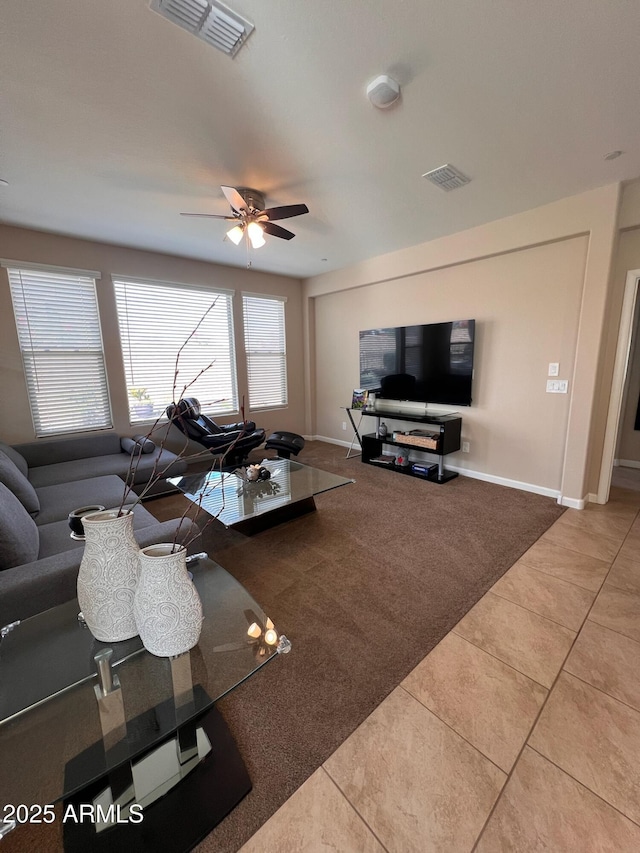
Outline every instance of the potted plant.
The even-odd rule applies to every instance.
[[[153,403],[147,392],[147,388],[138,388],[134,387],[129,389],[129,396],[133,401],[130,406],[131,412],[140,417],[149,417],[153,415]]]

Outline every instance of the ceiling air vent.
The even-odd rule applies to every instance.
[[[435,185],[445,191],[449,191],[462,186],[470,182],[469,178],[450,164],[446,164],[424,174],[423,177],[427,179]]]
[[[226,6],[216,0],[151,0],[150,8],[172,22],[185,29],[233,58],[248,38],[254,28],[252,24],[238,15]]]

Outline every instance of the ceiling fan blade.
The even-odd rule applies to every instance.
[[[288,240],[292,239],[295,235],[295,234],[273,223],[268,221],[259,223],[266,234]]]
[[[233,209],[239,212],[244,212],[248,211],[248,206],[238,191],[234,188],[225,186],[220,186],[227,200]]]
[[[279,220],[297,216],[308,213],[309,210],[306,204],[294,204],[270,208],[260,212],[263,214],[267,214],[269,221]]]
[[[235,221],[237,217],[231,216],[210,214],[200,213],[183,213],[185,212],[179,214],[183,216],[214,218]]]

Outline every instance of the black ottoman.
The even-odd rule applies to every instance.
[[[268,438],[265,444],[265,449],[272,449],[277,451],[278,455],[282,458],[289,459],[292,454],[296,455],[305,447],[305,441],[303,437],[297,434],[286,431],[274,431]]]

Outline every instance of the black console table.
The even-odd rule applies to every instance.
[[[455,414],[414,415],[363,409],[361,414],[376,417],[376,434],[361,435],[362,451],[362,462],[380,467],[384,467],[373,460],[383,454],[383,444],[401,448],[408,453],[412,450],[433,454],[438,457],[438,470],[426,478],[431,482],[444,483],[458,476],[457,472],[444,469],[444,456],[461,449],[461,430],[462,418]],[[388,421],[400,421],[433,425],[435,435],[435,448],[409,445],[393,439],[391,430],[384,438],[379,435],[381,419]],[[406,467],[389,466],[394,471],[426,479],[421,475],[413,472],[410,465]]]

